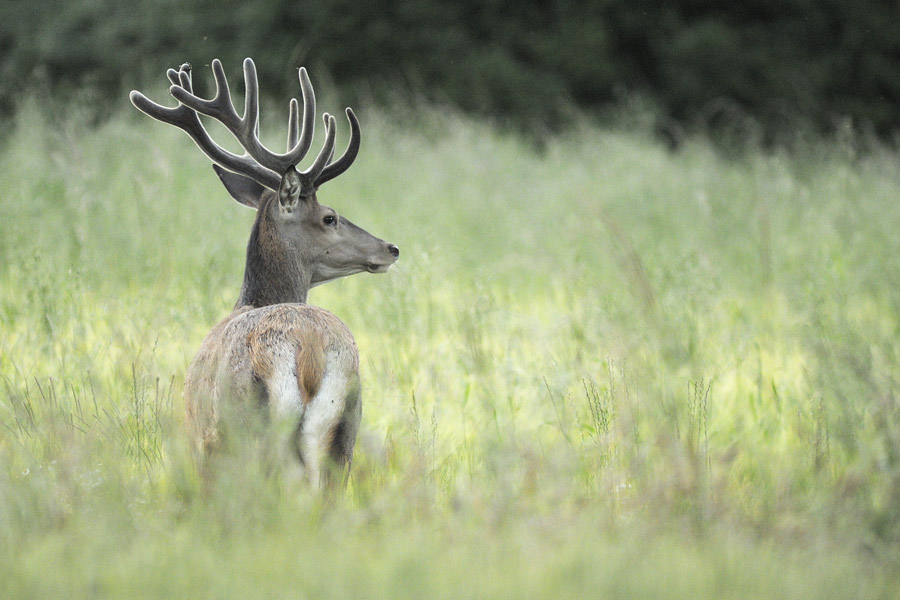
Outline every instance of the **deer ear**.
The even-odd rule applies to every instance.
[[[289,166],[282,178],[278,191],[278,197],[281,207],[289,211],[296,207],[301,197],[302,183],[302,179],[300,174],[294,166]]]
[[[224,169],[213,163],[214,170],[230,195],[239,203],[245,206],[255,209],[259,208],[262,195],[268,189],[249,178]]]

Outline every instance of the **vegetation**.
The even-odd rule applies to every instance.
[[[29,102],[0,144],[0,582],[4,597],[351,597],[890,598],[900,589],[900,411],[896,366],[900,357],[900,155],[875,145],[863,156],[853,138],[811,144],[790,154],[750,148],[725,158],[703,139],[689,139],[677,152],[665,149],[633,118],[621,130],[584,122],[536,148],[519,137],[448,111],[364,111],[362,156],[347,174],[323,187],[320,199],[402,249],[400,263],[385,276],[360,275],[314,290],[310,301],[338,314],[356,335],[362,358],[365,415],[347,495],[326,503],[269,475],[253,458],[236,458],[210,490],[200,486],[183,431],[181,388],[184,370],[203,336],[236,299],[252,213],[229,200],[204,158],[183,135],[130,110],[94,128],[77,106],[50,110]]]
[[[886,140],[900,127],[900,4],[883,0],[772,0],[750,3],[634,0],[544,1],[530,0],[371,0],[365,3],[342,0],[245,0],[223,11],[221,2],[206,0],[147,0],[125,3],[114,0],[42,0],[8,0],[0,6],[0,111],[11,108],[24,89],[121,91],[123,86],[142,87],[149,72],[154,83],[166,69],[187,61],[199,66],[218,56],[228,68],[250,55],[257,60],[267,89],[296,91],[295,69],[303,64],[320,73],[327,70],[344,88],[343,93],[382,99],[404,89],[476,113],[502,117],[538,130],[555,129],[571,117],[571,107],[598,112],[636,95],[655,105],[667,132],[679,140],[681,128],[730,126],[735,120],[770,141],[782,143],[786,125],[798,121],[833,132],[847,118],[860,128],[872,127]]]

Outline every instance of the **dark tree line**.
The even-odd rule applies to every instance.
[[[159,79],[166,68],[188,61],[200,66],[217,56],[236,69],[243,56],[254,56],[268,90],[281,95],[296,92],[295,67],[303,64],[338,81],[343,93],[379,97],[408,92],[457,105],[467,111],[552,126],[564,120],[570,106],[593,112],[635,95],[648,99],[663,117],[685,125],[724,113],[744,115],[772,132],[797,119],[824,130],[846,116],[886,136],[900,128],[900,4],[894,0],[761,0],[741,3],[688,0],[664,2],[657,0],[484,0],[247,0],[231,3],[220,0],[163,0],[130,2],[123,0],[8,0],[0,5],[0,106],[9,111],[22,91],[36,88],[58,94],[95,89],[121,92],[126,86],[145,85],[149,74]]]

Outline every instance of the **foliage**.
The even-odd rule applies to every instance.
[[[201,66],[218,56],[235,71],[245,55],[257,59],[264,81],[281,96],[296,92],[295,68],[304,64],[324,76],[329,73],[344,87],[343,93],[384,101],[406,90],[474,112],[552,129],[571,118],[570,106],[597,111],[638,95],[656,105],[670,134],[682,128],[758,128],[767,140],[781,141],[786,123],[800,122],[833,131],[844,117],[887,137],[900,125],[900,6],[896,2],[780,0],[752,4],[597,0],[586,2],[395,0],[352,2],[345,0],[251,0],[226,6],[209,0],[145,0],[135,3],[104,0],[30,2],[13,0],[0,6],[0,104],[9,110],[20,91],[42,85],[63,93],[81,93],[87,83],[94,91],[119,95],[122,87],[163,81],[164,70],[187,61]]]
[[[361,114],[366,142],[353,170],[322,188],[320,199],[402,248],[401,261],[387,276],[357,276],[314,290],[311,301],[337,313],[353,330],[361,350],[364,405],[362,433],[347,497],[324,503],[279,481],[250,458],[226,467],[212,490],[200,486],[184,439],[180,391],[185,367],[208,328],[229,311],[238,289],[251,212],[230,202],[203,158],[183,135],[129,112],[92,129],[79,109],[39,109],[28,102],[0,152],[0,366],[0,579],[5,597],[446,597],[887,598],[896,594],[900,561],[900,410],[896,382],[900,335],[900,179],[895,152],[881,149],[857,157],[853,140],[817,143],[795,153],[752,151],[739,161],[725,159],[699,138],[670,153],[644,131],[603,128],[588,122],[536,150],[522,139],[452,113],[423,108],[411,113],[369,110]]]

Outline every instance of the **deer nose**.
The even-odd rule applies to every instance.
[[[387,247],[389,252],[395,259],[399,257],[399,248],[395,245],[391,244]]]

